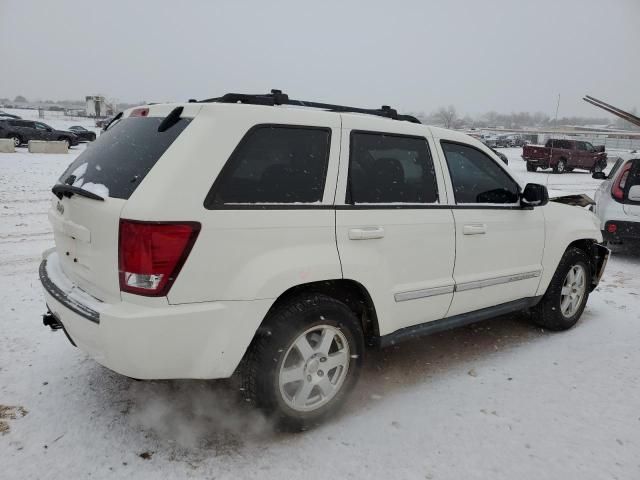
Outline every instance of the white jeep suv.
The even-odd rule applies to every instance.
[[[317,422],[336,410],[357,379],[366,345],[385,345],[528,308],[537,324],[556,331],[576,324],[608,258],[596,217],[584,209],[550,202],[544,185],[522,185],[486,145],[464,134],[424,125],[387,107],[370,110],[292,100],[278,90],[266,95],[229,95],[199,102],[152,105],[128,110],[70,165],[53,188],[49,217],[54,229],[56,248],[45,252],[40,272],[48,309],[43,323],[64,330],[71,342],[106,367],[136,379],[225,378],[237,373],[249,398],[287,428],[300,428]]]

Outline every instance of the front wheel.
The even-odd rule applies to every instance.
[[[601,162],[599,162],[595,164],[592,170],[592,173],[598,173],[603,172],[605,167],[604,166]]]
[[[240,374],[245,394],[249,400],[268,414],[273,415],[277,425],[286,430],[304,430],[319,423],[337,411],[356,382],[361,368],[364,350],[363,335],[359,320],[346,304],[321,294],[309,294],[290,301],[269,315],[250,347]]]
[[[22,143],[22,141],[20,137],[16,135],[13,135],[11,138],[13,142],[15,147],[17,147],[21,145]]]
[[[528,172],[536,172],[538,167],[535,165],[531,163],[527,162],[526,168]]]
[[[535,323],[544,328],[556,331],[565,330],[574,326],[582,315],[588,299],[591,282],[591,272],[589,258],[583,250],[576,248],[570,248],[565,252],[545,294],[540,302],[533,310],[533,319]]]

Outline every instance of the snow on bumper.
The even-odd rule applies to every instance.
[[[51,253],[41,263],[40,276],[44,289],[47,306],[76,345],[99,363],[112,370],[132,378],[147,379],[197,378],[205,379],[224,378],[231,376],[242,358],[256,330],[271,304],[270,300],[211,302],[153,307],[124,302],[106,304],[92,297],[71,283],[61,270],[56,253]]]

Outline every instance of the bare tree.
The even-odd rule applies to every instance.
[[[453,128],[455,125],[458,118],[456,110],[452,104],[447,107],[442,107],[436,112],[435,116],[442,125],[446,128]]]

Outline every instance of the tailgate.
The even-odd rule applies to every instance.
[[[71,281],[93,296],[105,302],[113,302],[120,299],[118,271],[118,237],[120,213],[126,201],[107,197],[103,202],[75,195],[70,198],[64,197],[59,199],[53,195],[52,204],[49,213],[49,219],[53,227],[55,244],[62,270]]]
[[[192,118],[179,117],[167,127],[158,128],[171,109],[166,106],[154,106],[149,109],[148,116],[126,117],[114,124],[84,151],[65,171],[54,188],[57,194],[52,197],[49,219],[53,227],[56,247],[63,271],[75,285],[103,302],[120,301],[118,251],[120,214],[129,198],[162,156],[190,123]],[[193,108],[184,107],[184,113]]]
[[[523,157],[530,159],[539,159],[537,160],[546,159],[549,157],[550,153],[548,148],[543,146],[533,146],[529,145],[524,147],[523,152]]]

